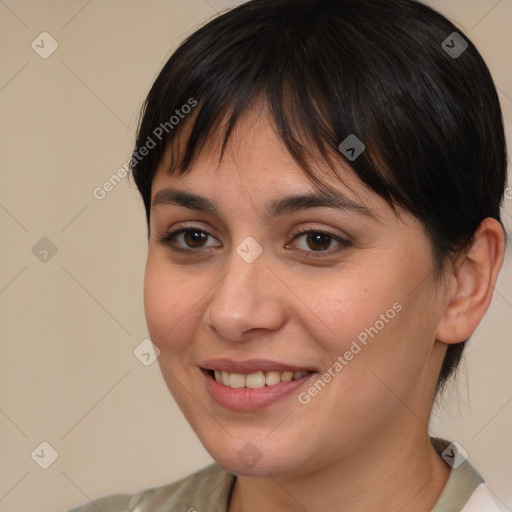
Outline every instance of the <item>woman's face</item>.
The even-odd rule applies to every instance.
[[[425,433],[445,344],[435,343],[436,329],[442,313],[442,290],[433,287],[433,267],[429,243],[418,221],[404,213],[398,220],[386,202],[359,182],[348,168],[339,168],[345,187],[326,165],[318,165],[322,179],[338,192],[338,203],[315,200],[289,200],[285,198],[318,193],[277,138],[265,116],[250,116],[239,126],[217,171],[217,152],[202,154],[188,175],[180,178],[167,174],[168,159],[159,166],[152,185],[151,229],[145,279],[145,308],[150,338],[160,351],[158,359],[166,384],[206,449],[219,464],[233,473],[251,475],[306,473],[352,456],[365,446],[378,447],[416,432]],[[167,234],[183,228],[190,229],[163,242]],[[199,197],[188,202],[171,191]],[[229,385],[216,381],[207,370],[217,370],[218,378]]]

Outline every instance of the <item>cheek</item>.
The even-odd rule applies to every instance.
[[[144,307],[148,329],[152,342],[159,348],[163,355],[170,350],[176,351],[185,347],[188,341],[195,316],[194,312],[198,304],[198,297],[202,296],[195,291],[192,280],[182,278],[184,273],[179,274],[168,265],[161,264],[156,257],[148,254],[144,280]]]
[[[315,315],[310,315],[311,321],[308,329],[312,334],[317,333],[319,341],[323,339],[329,345],[328,352],[332,354],[340,355],[350,348],[351,342],[359,339],[362,343],[376,332],[374,326],[377,322],[377,331],[384,331],[399,313],[400,305],[394,304],[401,293],[394,293],[388,282],[384,283],[381,275],[379,286],[374,285],[377,281],[369,273],[354,273],[344,275],[335,280],[328,276],[321,282],[315,283],[315,288],[320,291],[312,297],[312,286],[306,286],[300,294],[309,297],[307,304]]]
[[[332,365],[340,355],[345,361],[343,371],[354,376],[368,373],[369,368],[393,380],[402,372],[406,375],[419,369],[426,360],[433,340],[434,306],[427,284],[417,286],[428,271],[427,265],[406,263],[405,258],[401,261],[380,261],[380,265],[369,265],[364,272],[354,269],[335,282],[327,279],[322,283],[316,283],[319,294],[311,295],[312,288],[305,287],[301,293],[310,298],[314,314],[307,328],[328,353]]]

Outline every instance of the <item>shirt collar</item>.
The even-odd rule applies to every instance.
[[[431,442],[436,451],[451,468],[448,480],[443,490],[431,512],[440,512],[457,511],[462,510],[464,506],[469,500],[476,489],[484,481],[481,476],[466,459],[467,455],[463,451],[456,443],[451,443],[441,438],[431,437]]]

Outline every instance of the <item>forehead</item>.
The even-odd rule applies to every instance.
[[[292,156],[276,132],[265,106],[257,108],[253,108],[244,113],[236,125],[228,140],[224,154],[220,160],[223,136],[222,123],[219,128],[213,131],[201,150],[195,156],[192,166],[182,179],[200,182],[212,181],[233,183],[240,180],[253,181],[261,186],[270,182],[274,185],[280,183],[292,188],[296,187],[302,191],[306,188],[315,189],[314,183]],[[341,179],[346,187],[353,188],[359,181],[353,170],[343,162],[339,155],[332,155],[336,163],[335,169],[330,168],[327,162],[306,140],[301,143],[311,153],[309,164],[316,177],[329,187],[339,189]],[[153,185],[154,190],[162,183],[176,180],[180,174],[177,170],[175,164],[183,154],[193,124],[188,122],[181,132],[167,147],[155,173]]]
[[[156,200],[161,204],[194,204],[204,211],[218,215],[215,204],[227,204],[230,209],[249,200],[257,207],[265,217],[275,217],[305,209],[322,206],[351,213],[359,213],[375,220],[393,214],[387,202],[361,182],[351,167],[337,154],[331,154],[334,168],[330,166],[323,156],[304,143],[311,157],[308,162],[312,171],[324,186],[319,186],[294,159],[274,129],[267,109],[251,109],[240,119],[229,139],[224,153],[219,163],[222,138],[221,130],[215,131],[213,136],[196,156],[188,172],[181,177],[171,163],[177,160],[174,153],[183,151],[187,141],[186,136],[190,131],[189,127],[167,149],[154,177],[152,185],[152,205]],[[167,193],[170,188],[182,192],[178,199],[174,192]],[[203,198],[213,198],[209,203]],[[201,196],[192,199],[191,195]]]
[[[336,222],[346,220],[360,231],[382,237],[388,234],[406,231],[411,242],[419,237],[424,244],[428,240],[421,222],[408,211],[397,205],[395,210],[380,196],[360,180],[354,170],[339,157],[334,172],[321,156],[311,160],[316,175],[326,184],[326,188],[317,187],[291,155],[273,128],[268,118],[254,115],[239,122],[219,164],[220,142],[211,140],[197,156],[187,173],[181,177],[170,165],[172,148],[168,147],[154,177],[152,185],[150,217],[166,218],[167,206],[183,207],[185,211],[203,214],[212,219],[216,218],[227,224],[257,221],[272,225],[281,218],[299,219],[313,221],[317,212],[325,220]]]

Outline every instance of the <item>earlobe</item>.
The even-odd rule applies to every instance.
[[[493,218],[486,218],[481,223],[467,252],[461,255],[449,279],[450,285],[446,298],[445,307],[436,332],[436,340],[448,344],[458,343],[468,339],[474,332],[488,308],[492,298],[497,278],[503,262],[504,256],[505,235],[501,224]]]

